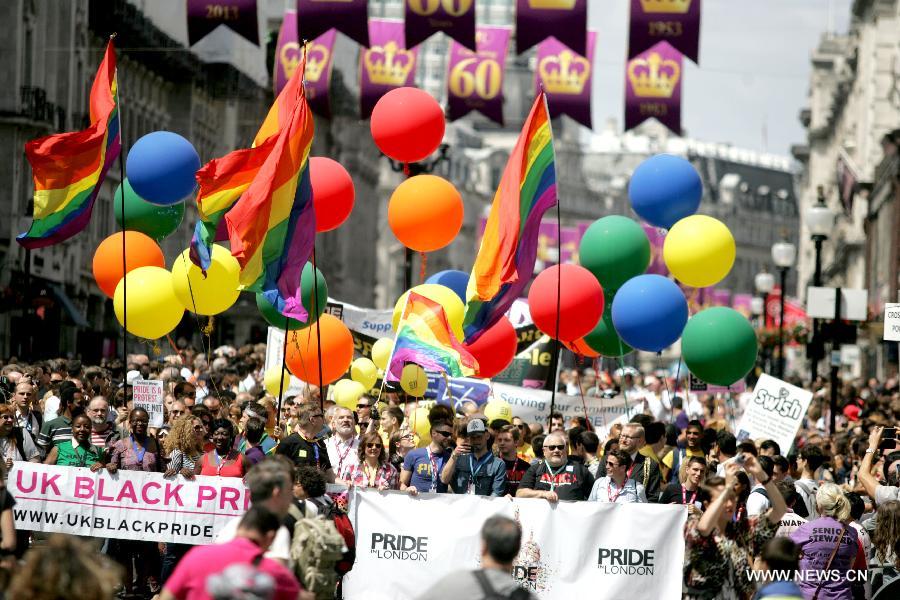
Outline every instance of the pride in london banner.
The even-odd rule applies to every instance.
[[[598,599],[655,600],[680,597],[685,544],[682,532],[688,514],[685,507],[676,505],[563,502],[552,504],[542,499],[514,499],[445,494],[422,494],[414,498],[400,492],[380,492],[358,489],[351,496],[351,516],[356,534],[356,562],[343,581],[344,597],[350,600],[404,600],[418,597],[427,587],[454,570],[479,568],[481,546],[480,529],[487,518],[499,514],[518,520],[523,527],[523,543],[512,573],[521,585],[543,600],[585,598]]]
[[[249,508],[250,496],[241,479],[199,476],[190,482],[181,476],[165,479],[162,474],[122,470],[112,475],[104,469],[94,473],[87,468],[55,466],[16,461],[10,471],[7,488],[16,500],[14,514],[16,529],[109,538],[178,543],[195,545],[212,543],[217,533],[229,520],[242,515]]]

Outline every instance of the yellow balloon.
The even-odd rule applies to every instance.
[[[430,429],[430,424],[428,420],[429,408],[420,406],[408,415],[409,428],[419,437],[419,447],[427,446],[431,442]]]
[[[291,373],[286,369],[283,370],[283,385],[281,388],[281,394],[278,392],[282,382],[282,372],[276,368],[267,370],[264,375],[264,387],[269,394],[277,398],[285,392],[289,388],[291,380]]]
[[[335,403],[342,407],[352,410],[356,409],[359,398],[366,392],[366,388],[359,382],[348,379],[342,379],[334,384],[333,392],[333,396]]]
[[[164,336],[173,330],[181,320],[184,310],[173,289],[171,273],[161,267],[145,266],[130,271],[117,285],[114,296],[114,310],[119,323],[124,325],[125,309],[125,287],[127,282],[127,331],[136,336],[148,339],[156,339]]]
[[[427,375],[422,367],[416,364],[410,363],[403,367],[400,378],[400,384],[402,389],[411,396],[418,397],[424,396],[428,383]]]
[[[513,417],[511,405],[503,399],[491,399],[485,406],[483,411],[489,423],[497,419],[501,419],[511,423],[512,417]]]
[[[239,283],[240,265],[227,249],[219,245],[213,245],[210,265],[205,278],[200,268],[189,259],[189,248],[176,258],[172,267],[173,287],[178,299],[187,310],[202,315],[214,315],[224,312],[236,302],[239,295]]]
[[[372,357],[372,361],[378,369],[385,370],[393,348],[393,338],[379,338],[373,345],[371,353]]]
[[[396,332],[402,313],[406,305],[409,292],[413,291],[439,304],[443,307],[452,331],[459,341],[463,340],[463,322],[465,310],[465,306],[459,296],[448,287],[437,284],[421,284],[407,291],[400,297],[395,305],[392,318],[392,326]]]
[[[366,390],[371,389],[376,383],[378,375],[376,366],[373,361],[365,357],[361,357],[353,361],[350,369],[351,375],[351,379],[358,382],[363,385]]]
[[[665,238],[663,253],[664,260],[668,268],[677,280],[692,287],[706,287],[714,285],[726,277],[731,269],[735,260],[736,251],[734,238],[726,225],[717,219],[704,215],[692,215],[677,222],[669,231]]]

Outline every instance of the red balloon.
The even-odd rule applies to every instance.
[[[603,315],[604,297],[601,285],[590,271],[578,265],[564,264],[554,266],[543,271],[534,280],[528,295],[529,307],[533,322],[544,333],[565,342],[573,342],[591,332]],[[556,336],[558,281],[560,294],[559,309],[559,332]]]
[[[329,231],[337,228],[348,218],[354,206],[355,194],[354,186],[351,176],[341,164],[327,157],[311,157],[309,166],[314,206],[316,218],[316,228],[317,232]]]
[[[483,378],[490,378],[500,373],[510,364],[515,356],[518,341],[516,332],[513,326],[507,318],[504,317],[486,331],[475,341],[465,346],[478,362],[478,369],[476,375]]]
[[[576,355],[588,358],[596,358],[600,356],[598,352],[594,350],[587,344],[583,338],[580,338],[571,342],[562,342],[565,347]]]
[[[426,92],[412,87],[404,87],[395,89],[382,96],[376,104],[371,115],[370,126],[371,133],[376,144],[385,155],[400,162],[411,163],[423,160],[433,153],[439,146],[444,136],[445,124],[443,112],[438,102]]]

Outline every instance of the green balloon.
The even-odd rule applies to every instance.
[[[752,326],[746,318],[735,310],[725,307],[714,307],[699,312],[690,319],[684,329],[682,336],[682,356],[687,367],[695,376],[708,383],[723,386],[728,386],[738,381],[748,374],[754,366],[757,358],[757,338]]]
[[[650,242],[642,226],[630,218],[615,215],[601,218],[588,227],[581,240],[579,250],[579,260],[581,265],[591,271],[605,289],[618,289],[628,280],[645,272],[650,263],[651,255]]]
[[[326,280],[319,269],[315,268],[316,278],[318,282],[318,293],[316,297],[314,282],[312,273],[314,268],[309,261],[304,267],[301,277],[301,287],[303,306],[307,309],[310,319],[306,322],[291,318],[287,319],[288,325],[287,330],[301,330],[316,322],[324,312],[327,304],[328,292]],[[285,329],[285,317],[266,299],[262,293],[256,293],[256,300],[257,306],[264,320],[274,327]],[[314,302],[317,310],[313,311]]]
[[[607,299],[606,297],[603,315],[601,319],[592,331],[583,338],[584,342],[591,348],[602,356],[613,357],[620,357],[632,352],[633,349],[620,338],[613,325],[611,313],[611,309],[614,293],[613,291]]]
[[[175,231],[182,222],[185,211],[184,201],[173,205],[163,206],[150,203],[141,198],[132,188],[126,176],[124,187],[125,191],[124,199],[126,222],[124,229],[138,231],[147,235],[158,242],[165,238]],[[122,218],[122,183],[116,189],[113,202],[116,222],[119,227],[123,227]]]

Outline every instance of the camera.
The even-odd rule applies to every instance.
[[[2,398],[3,403],[9,403],[12,398],[15,386],[14,386],[12,381],[8,377],[4,376],[0,376],[0,398]]]

